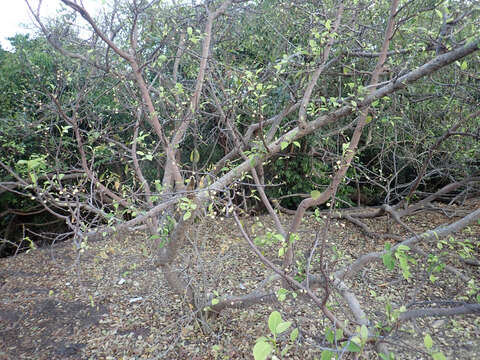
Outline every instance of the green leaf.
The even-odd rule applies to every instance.
[[[183,217],[183,220],[188,220],[191,216],[192,215],[191,212],[189,212],[189,211],[185,213]]]
[[[323,350],[321,354],[321,360],[328,360],[332,359],[333,355],[333,352],[329,350]]]
[[[195,149],[191,152],[190,157],[190,161],[194,163],[197,163],[199,161],[200,157],[199,151],[196,149]]]
[[[277,311],[273,311],[270,315],[268,321],[268,325],[270,330],[272,334],[277,334],[276,331],[277,327],[282,321],[281,314]]]
[[[407,251],[411,249],[406,245],[401,244],[402,245],[400,245],[397,247],[397,251]]]
[[[433,360],[446,360],[446,358],[443,354],[442,352],[435,352],[437,353],[433,353],[432,356]]]
[[[275,334],[280,334],[287,330],[291,325],[291,322],[289,321],[287,322],[281,322],[281,323],[277,325]]]
[[[352,338],[352,341],[349,342],[347,348],[348,351],[353,352],[359,352],[361,351],[361,347],[356,343],[355,344],[354,340],[358,340],[359,342],[359,338],[357,337]]]
[[[468,67],[468,63],[466,61],[466,60],[462,62],[460,67],[462,71],[463,70],[466,70]]]
[[[424,344],[425,346],[428,350],[432,348],[433,344],[433,341],[430,335],[428,334],[426,334],[424,338]]]
[[[193,31],[192,27],[188,27],[187,30],[188,35],[190,35],[191,36],[193,32]]]
[[[219,299],[215,298],[214,299],[213,298],[211,302],[213,306],[214,305],[215,305],[219,303]]]
[[[254,357],[255,360],[264,360],[269,356],[273,349],[272,345],[269,343],[265,341],[258,341],[255,345],[253,349],[253,353]]]
[[[327,341],[331,344],[333,344],[334,338],[334,332],[330,329],[328,329],[325,335]]]
[[[287,147],[289,146],[289,142],[283,141],[281,143],[281,150],[283,150]]]
[[[294,328],[296,329],[293,329],[290,335],[290,340],[293,342],[298,338],[299,332],[298,328]]]
[[[284,289],[285,288],[280,288],[276,293],[278,301],[281,302],[285,300],[288,293],[288,290]]]
[[[325,28],[328,30],[332,29],[331,28],[331,19],[327,19],[325,22]]]
[[[389,271],[393,270],[395,266],[394,258],[393,258],[391,253],[387,253],[382,256],[383,265],[384,264],[387,268]]]
[[[352,342],[358,345],[361,345],[362,342],[359,336],[354,336],[351,338],[351,342]]]
[[[362,325],[360,329],[360,331],[361,339],[364,340],[368,339],[368,330],[366,326],[364,325]]]
[[[279,234],[274,234],[273,237],[278,241],[279,241],[283,242],[284,240],[284,239],[283,235]]]
[[[317,190],[312,190],[310,194],[313,199],[316,200],[321,196],[321,192]]]

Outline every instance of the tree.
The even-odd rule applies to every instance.
[[[477,98],[461,100],[451,93],[449,101],[461,119],[459,123],[426,124],[438,141],[432,145],[410,132],[412,117],[438,105],[437,98],[425,103],[425,110],[410,104],[427,88],[437,91],[435,76],[451,81],[456,62],[471,83],[470,59],[479,48],[477,4],[450,2],[448,8],[437,2],[399,4],[398,0],[369,3],[324,2],[240,1],[209,1],[195,5],[184,3],[169,6],[159,1],[116,2],[95,19],[79,1],[63,0],[64,13],[48,25],[42,21],[39,8],[27,1],[32,13],[52,47],[61,55],[63,64],[51,86],[44,89],[45,106],[38,120],[54,139],[47,147],[20,161],[2,158],[3,177],[11,179],[1,187],[32,198],[49,212],[65,222],[78,248],[93,238],[121,231],[144,230],[157,249],[155,262],[167,281],[200,315],[214,315],[229,307],[240,307],[276,298],[271,292],[261,289],[244,296],[227,296],[215,300],[201,296],[194,282],[187,281],[178,274],[175,263],[189,228],[206,214],[214,216],[219,212],[233,215],[243,236],[261,260],[275,273],[260,284],[281,280],[284,288],[303,291],[347,336],[361,335],[362,342],[378,340],[370,328],[365,335],[344,325],[326,305],[331,291],[336,291],[346,300],[355,323],[368,329],[368,320],[356,296],[343,281],[371,260],[383,259],[390,265],[393,253],[404,254],[406,246],[418,242],[417,235],[382,253],[368,254],[345,268],[327,274],[325,258],[319,266],[320,275],[314,276],[307,267],[305,281],[296,281],[295,244],[302,241],[298,230],[307,210],[324,205],[333,208],[339,188],[345,190],[345,178],[381,184],[386,202],[373,216],[388,214],[401,224],[401,218],[449,190],[478,181],[478,174],[444,170],[454,181],[431,196],[411,204],[437,147],[464,125],[478,124]],[[313,145],[309,154],[322,171],[317,176],[325,182],[324,187],[312,185],[310,193],[297,206],[290,224],[283,223],[264,188],[271,182],[272,162],[305,145],[306,138]],[[237,207],[239,185],[248,179],[277,227],[271,239],[280,243],[281,269],[263,255],[240,220]],[[363,168],[361,157],[373,158],[367,150],[382,147],[382,136],[397,142],[378,162],[383,167]],[[409,142],[430,153],[420,163],[413,152],[392,155],[397,147],[399,132]],[[92,30],[91,37],[83,41],[70,21],[78,15]],[[307,257],[311,259],[322,244],[318,238]],[[477,210],[457,225],[480,218]],[[416,168],[415,178],[404,178],[406,169]],[[358,216],[348,218],[369,232]],[[322,299],[312,290],[320,285],[325,291]],[[322,152],[324,162],[314,155]],[[393,207],[388,203],[402,199]]]

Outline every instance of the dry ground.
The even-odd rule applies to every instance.
[[[90,243],[77,261],[77,253],[69,242],[0,260],[0,359],[250,359],[256,338],[268,334],[267,317],[273,309],[280,311],[284,319],[292,320],[301,331],[300,339],[285,358],[319,359],[325,342],[324,332],[330,325],[315,306],[307,301],[291,298],[281,303],[225,311],[214,321],[202,326],[182,299],[168,289],[161,274],[152,264],[150,243],[142,234],[118,235],[113,238]],[[244,294],[253,289],[268,271],[255,256],[241,237],[231,218],[199,221],[189,235],[190,246],[179,257],[179,271],[194,279],[198,286],[219,294]],[[445,271],[436,274],[438,278],[433,285],[423,267],[427,260],[417,258],[417,264],[412,264],[413,280],[405,281],[399,271],[389,271],[380,263],[372,264],[348,283],[352,288],[373,323],[385,323],[385,303],[391,303],[394,308],[413,302],[448,300],[464,301],[468,289],[466,284]],[[431,359],[423,344],[424,334],[431,334],[435,349],[443,352],[448,359],[480,359],[480,318],[479,314],[442,318],[420,319],[403,323],[386,339],[398,358],[413,359]],[[328,266],[335,269],[367,252],[383,250],[385,240],[366,239],[353,224],[342,221],[334,221],[327,235],[327,259],[332,260],[335,253],[340,257]],[[461,207],[448,206],[448,212],[423,212],[405,220],[417,233],[457,219],[449,216],[476,208],[480,205],[479,199]],[[480,260],[480,224],[474,224],[455,236],[456,241],[470,240],[474,245],[472,256]],[[462,263],[454,256],[446,256],[445,261],[456,267],[480,286],[480,268]],[[309,249],[319,226],[312,217],[302,227],[300,248]],[[387,230],[409,237],[399,227],[385,217],[368,221],[370,227],[380,232]],[[261,233],[272,227],[266,217],[243,219],[251,230]],[[329,302],[341,319],[349,315],[342,300],[334,294]],[[370,348],[360,356],[368,359],[378,357]],[[277,250],[268,247],[264,252],[273,259]],[[434,243],[423,245],[425,251],[438,246]],[[352,354],[341,353],[343,359],[353,358]],[[263,228],[253,225],[259,222],[266,224]]]

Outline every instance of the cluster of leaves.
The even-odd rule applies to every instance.
[[[289,321],[283,321],[281,314],[277,311],[273,311],[270,315],[268,321],[268,326],[272,335],[273,336],[263,336],[257,339],[255,346],[253,348],[253,353],[255,360],[265,360],[272,353],[279,353],[280,356],[285,356],[297,339],[299,334],[298,328],[293,329],[290,334],[289,341],[290,343],[281,348],[279,340],[279,336],[290,328],[292,323]]]

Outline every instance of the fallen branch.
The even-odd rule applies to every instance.
[[[480,304],[466,304],[457,307],[449,308],[432,308],[416,309],[407,311],[400,314],[398,321],[405,321],[410,320],[415,318],[428,317],[437,317],[452,316],[466,314],[480,314]]]
[[[395,251],[400,245],[412,246],[422,241],[428,241],[433,239],[437,240],[462,229],[480,218],[480,208],[461,219],[449,225],[442,225],[432,230],[429,230],[419,235],[411,237],[400,243],[399,243],[392,247],[391,251]],[[379,252],[371,252],[360,257],[351,264],[337,271],[334,275],[340,279],[343,279],[347,277],[351,277],[366,265],[371,262],[381,260],[383,255],[387,254],[387,251],[383,251]]]

